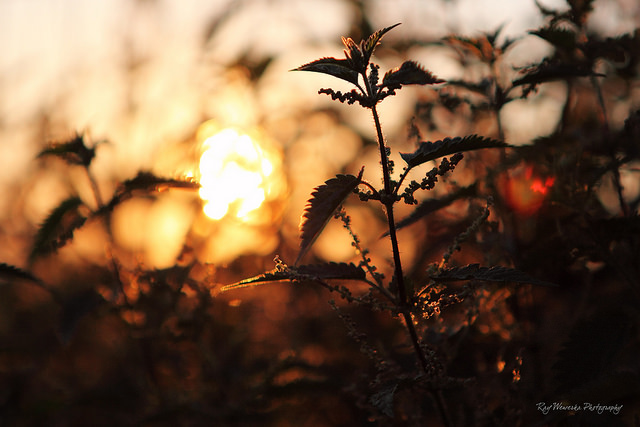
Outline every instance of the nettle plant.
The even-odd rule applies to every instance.
[[[391,149],[386,143],[379,116],[378,104],[407,85],[436,85],[444,82],[416,62],[409,60],[380,77],[379,66],[370,60],[383,35],[400,24],[396,24],[376,32],[358,44],[350,38],[343,38],[345,59],[325,57],[298,67],[294,71],[311,71],[330,75],[351,83],[355,88],[345,93],[329,88],[321,88],[319,92],[343,103],[356,104],[370,111],[375,125],[383,182],[380,188],[364,179],[364,166],[357,175],[339,174],[315,188],[302,216],[300,228],[301,238],[299,254],[291,266],[276,256],[276,267],[272,271],[223,287],[222,291],[282,281],[323,286],[349,302],[376,310],[388,311],[403,322],[417,360],[417,371],[388,373],[394,364],[384,360],[357,330],[357,326],[348,315],[342,313],[334,301],[329,301],[363,350],[376,364],[379,371],[376,390],[370,397],[370,403],[382,414],[393,417],[394,395],[402,388],[418,388],[429,392],[445,425],[450,425],[449,416],[441,391],[456,385],[461,386],[463,380],[449,377],[445,369],[446,363],[431,344],[421,337],[418,327],[439,314],[443,308],[473,297],[479,281],[552,285],[518,270],[504,266],[482,266],[478,264],[453,265],[453,255],[464,241],[478,231],[489,215],[492,202],[488,196],[486,206],[469,228],[457,237],[438,263],[429,267],[426,282],[416,283],[405,275],[397,229],[412,224],[456,200],[476,196],[473,187],[463,188],[445,197],[418,202],[416,195],[418,191],[429,191],[456,168],[466,152],[483,149],[505,149],[510,146],[503,141],[474,134],[422,142],[414,152],[400,154],[405,164],[400,174],[394,174],[394,163],[390,158]],[[386,215],[393,268],[392,277],[385,277],[372,262],[368,250],[362,244],[342,204],[353,193],[363,202],[380,204]],[[320,264],[299,264],[332,217],[341,220],[352,238],[352,245],[361,258],[358,264],[329,262]],[[417,205],[413,213],[400,221],[396,220],[394,209],[398,203]],[[429,169],[420,181],[406,179],[412,170],[439,160],[439,164]],[[349,281],[365,282],[369,287],[368,292],[357,295],[345,284]],[[447,286],[452,283],[467,282],[462,288]]]
[[[72,289],[58,289],[31,272],[37,262],[57,253],[61,249],[73,242],[76,233],[92,222],[103,222],[109,239],[105,255],[112,277],[109,281],[107,292],[110,296],[111,302],[123,312],[135,308],[139,300],[133,301],[127,297],[130,284],[123,280],[124,273],[113,250],[117,245],[113,241],[111,233],[111,216],[116,208],[133,197],[145,197],[154,198],[159,192],[171,189],[197,190],[201,185],[193,180],[160,177],[146,171],[141,171],[134,177],[119,183],[110,198],[105,200],[91,167],[95,158],[98,146],[108,141],[92,141],[84,134],[78,133],[67,140],[53,143],[39,153],[38,157],[44,159],[55,158],[63,161],[70,168],[80,168],[84,172],[91,190],[86,199],[77,194],[71,194],[54,208],[40,224],[35,235],[28,258],[29,269],[24,269],[4,263],[0,263],[0,280],[13,281],[26,281],[36,285],[45,290],[62,309],[62,321],[58,331],[64,341],[68,341],[78,323],[88,313],[104,302],[104,295],[99,294],[92,286],[80,290]],[[149,293],[157,295],[163,292],[162,286],[157,286]],[[178,289],[172,291],[172,298],[178,298],[183,283]],[[163,271],[157,272],[156,278],[163,276]],[[161,281],[153,279],[157,284]]]

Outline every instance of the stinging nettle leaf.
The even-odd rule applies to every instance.
[[[399,67],[389,71],[385,74],[381,86],[386,87],[399,87],[403,85],[408,85],[415,84],[422,85],[442,83],[445,81],[438,78],[414,61],[410,61],[406,61]]]
[[[544,61],[523,71],[524,76],[512,82],[513,86],[530,85],[535,85],[552,81],[570,79],[575,77],[598,76],[604,76],[601,74],[595,73],[588,64],[559,63],[559,62]]]
[[[87,218],[80,213],[80,208],[85,205],[79,197],[71,197],[60,203],[48,216],[44,221],[37,232],[32,250],[29,258],[31,262],[38,256],[47,254],[65,245],[73,236],[73,232],[84,224]]]
[[[480,136],[474,134],[464,137],[447,138],[433,142],[422,142],[417,150],[412,153],[400,153],[403,160],[408,164],[409,169],[432,160],[455,153],[470,151],[487,148],[505,148],[510,146],[506,142]]]
[[[347,59],[338,59],[331,57],[326,57],[308,63],[292,70],[293,71],[308,71],[317,72],[330,75],[347,81],[355,85],[358,85],[358,72],[352,68],[350,61]]]
[[[363,42],[362,47],[362,53],[363,51],[365,61],[368,63],[376,47],[380,42],[381,38],[389,31],[394,28],[400,25],[400,23],[395,24],[377,31],[369,36],[366,41]]]
[[[570,50],[577,47],[577,34],[573,31],[568,29],[553,27],[544,27],[528,33],[541,38],[556,47],[566,50]]]
[[[95,155],[95,147],[91,148],[87,147],[85,142],[84,135],[77,134],[77,135],[67,142],[56,144],[41,151],[38,155],[38,157],[42,157],[51,155],[59,157],[71,164],[89,166]]]
[[[337,279],[348,280],[358,280],[362,281],[366,280],[366,273],[362,268],[353,264],[329,262],[329,263],[307,265],[303,265],[296,267],[277,268],[271,271],[222,287],[221,292],[244,287],[256,286],[273,282],[290,281],[319,280]]]
[[[0,283],[9,283],[18,280],[24,280],[40,284],[41,283],[40,279],[36,277],[27,271],[15,266],[4,263],[0,263]]]
[[[300,251],[295,264],[305,255],[327,223],[342,204],[346,198],[360,183],[364,168],[362,168],[358,176],[340,174],[316,188],[308,202],[301,219],[300,229],[301,231],[301,240]]]
[[[471,264],[463,267],[455,267],[442,270],[431,278],[437,281],[479,280],[483,281],[500,282],[506,283],[510,282],[517,283],[524,283],[543,286],[557,286],[556,284],[535,278],[519,270],[501,266],[487,267],[482,267],[477,264]]]
[[[139,172],[134,178],[124,181],[119,187],[112,198],[97,214],[104,214],[110,212],[119,204],[131,197],[134,192],[139,191],[148,192],[161,191],[170,188],[175,188],[196,190],[200,188],[200,184],[197,181],[180,179],[158,177],[149,172]]]
[[[416,207],[414,211],[402,220],[396,223],[396,229],[398,230],[413,224],[432,213],[450,205],[457,200],[468,197],[472,197],[476,195],[477,189],[475,184],[461,188],[454,192],[441,198],[435,198],[426,200]],[[384,232],[383,237],[388,236],[389,232]]]

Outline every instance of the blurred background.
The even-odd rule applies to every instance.
[[[322,74],[289,71],[322,56],[343,56],[342,35],[358,41],[380,28],[403,23],[385,36],[374,57],[383,72],[413,58],[441,79],[480,79],[486,70],[465,60],[441,39],[450,34],[474,37],[500,29],[499,40],[518,39],[499,65],[504,81],[515,79],[517,67],[538,62],[553,51],[548,43],[527,33],[546,22],[533,0],[105,0],[2,0],[0,8],[0,262],[26,269],[66,296],[61,308],[51,308],[47,294],[36,288],[6,291],[0,328],[7,341],[0,365],[7,392],[1,391],[2,410],[18,419],[31,410],[38,413],[20,426],[53,418],[53,425],[81,425],[82,416],[110,413],[105,422],[159,424],[189,412],[193,423],[215,420],[232,425],[252,425],[268,412],[274,425],[341,425],[341,420],[367,422],[346,403],[326,396],[310,414],[308,405],[290,400],[265,404],[257,378],[269,371],[274,385],[319,374],[313,370],[333,362],[330,380],[352,373],[353,365],[367,364],[320,291],[284,290],[283,285],[218,297],[217,287],[272,269],[274,255],[291,264],[297,255],[299,218],[313,188],[339,173],[355,174],[365,165],[365,179],[377,186],[381,178],[373,124],[368,111],[336,102],[316,91],[322,87],[351,90],[346,83]],[[64,200],[74,194],[96,209],[95,191],[83,170],[56,159],[37,157],[44,148],[77,134],[84,133],[89,145],[98,144],[91,170],[103,200],[108,200],[122,182],[145,170],[166,178],[195,179],[203,185],[200,191],[171,189],[151,197],[134,197],[118,205],[106,222],[89,221],[57,252],[29,263],[29,254],[40,223]],[[564,83],[551,82],[526,99],[512,101],[500,112],[506,142],[523,146],[556,130],[567,100]],[[397,165],[400,153],[416,150],[409,124],[419,113],[418,106],[435,100],[433,87],[407,87],[380,105],[383,128]],[[604,38],[632,32],[640,25],[640,6],[636,0],[597,0],[586,28]],[[435,125],[419,127],[425,140],[473,133],[498,138],[500,133],[492,117],[468,117],[441,107],[430,112]],[[380,238],[385,229],[381,211],[354,202],[347,207],[356,230],[382,271],[388,271],[388,241]],[[511,205],[527,222],[554,181],[522,166],[514,175]],[[331,221],[307,258],[311,261],[358,262],[359,258],[339,221]],[[416,231],[402,230],[400,238],[406,266],[421,266],[442,254],[450,239],[425,256],[425,224]],[[610,127],[621,128],[631,109],[638,108],[638,88],[611,85]],[[170,308],[160,299],[141,309],[142,295],[151,295],[148,286],[194,280],[207,287],[184,287]],[[496,307],[484,333],[512,340],[510,314]],[[613,216],[621,213],[619,200],[610,181],[597,188],[600,202]],[[432,235],[468,214],[468,205],[456,205],[445,213],[445,222],[430,225]],[[638,197],[638,174],[632,168],[620,177],[629,201]],[[117,314],[105,309],[81,291],[90,288],[119,308]],[[485,297],[491,309],[510,298],[510,292]],[[458,185],[474,182],[473,170],[458,170]],[[355,313],[370,328],[382,320],[372,314]],[[545,8],[566,10],[563,0],[540,0]],[[390,327],[383,332],[396,344],[404,333]],[[114,281],[124,285],[125,303],[117,299]],[[342,386],[328,381],[315,386],[338,392]],[[525,230],[520,237],[531,243],[536,232]],[[556,335],[547,355],[557,350],[561,337]],[[258,408],[246,419],[242,405]],[[222,409],[203,409],[218,398]],[[336,362],[339,352],[349,353],[347,362]],[[408,206],[399,206],[399,218],[409,214]],[[501,352],[496,365],[510,363]],[[272,415],[296,409],[295,416]],[[463,229],[450,228],[447,239]],[[446,194],[444,183],[433,194]],[[471,251],[469,263],[481,256]]]
[[[106,140],[110,143],[100,146],[92,168],[105,197],[113,192],[115,183],[134,176],[140,169],[171,177],[211,173],[204,187],[220,188],[214,179],[243,183],[230,194],[212,194],[205,216],[185,204],[185,195],[168,195],[153,202],[136,200],[121,207],[113,218],[117,243],[142,256],[150,265],[162,267],[172,265],[188,232],[194,231],[201,238],[199,255],[204,262],[227,263],[241,254],[256,252],[262,256],[275,251],[279,238],[295,236],[298,219],[310,190],[338,172],[353,173],[366,164],[368,172],[376,173],[375,152],[363,146],[375,135],[368,113],[336,103],[316,94],[319,87],[343,87],[341,82],[311,73],[293,73],[289,70],[320,56],[342,56],[341,36],[364,37],[364,32],[402,22],[402,26],[388,34],[379,55],[382,69],[395,67],[404,58],[415,58],[440,78],[460,79],[466,71],[448,48],[425,44],[451,33],[472,36],[502,27],[501,37],[527,39],[509,54],[510,65],[532,64],[550,51],[547,44],[525,33],[541,24],[543,19],[533,1],[279,1],[132,1],[64,2],[4,0],[0,6],[2,53],[0,60],[0,185],[5,196],[0,201],[3,229],[0,259],[11,264],[24,266],[31,232],[69,192],[88,195],[88,182],[61,176],[59,165],[34,159],[51,142],[63,140],[76,132],[86,132],[90,140]],[[505,113],[507,140],[512,143],[524,143],[552,130],[562,106],[562,96],[547,89],[545,96],[509,105]],[[200,164],[200,157],[206,150],[206,139],[228,129],[251,138],[250,154],[270,163],[268,175],[256,164],[233,178],[223,165]],[[598,2],[589,24],[593,30],[609,36],[628,32],[638,24],[638,6],[634,1]],[[402,151],[414,102],[426,91],[409,89],[381,106],[386,136]],[[563,0],[542,2],[549,8],[563,7]],[[337,249],[324,247],[321,240],[317,248],[324,256]],[[407,47],[403,51],[391,50],[394,44]]]

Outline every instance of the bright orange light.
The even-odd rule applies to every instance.
[[[534,174],[534,168],[530,165],[526,165],[511,171],[506,179],[505,192],[507,202],[514,210],[523,215],[531,215],[538,211],[542,206],[549,189],[555,184],[555,177],[542,178]]]
[[[541,179],[538,178],[534,180],[530,187],[532,191],[539,193],[543,195],[547,194],[549,188],[552,187],[555,181],[555,178],[551,177],[549,177],[545,179],[544,184]]]
[[[203,209],[205,214],[210,218],[216,220],[231,216],[246,222],[253,222],[259,215],[258,211],[265,201],[275,200],[284,186],[284,180],[281,173],[277,173],[281,166],[279,153],[260,144],[257,139],[232,128],[225,128],[205,138],[202,144],[204,150],[200,158],[200,198],[206,202]],[[212,125],[208,121],[202,127],[205,132],[212,129]]]

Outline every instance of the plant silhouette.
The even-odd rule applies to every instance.
[[[164,269],[150,268],[111,239],[111,215],[130,198],[154,199],[160,190],[198,190],[198,182],[158,176],[145,171],[114,184],[110,197],[92,173],[102,145],[81,134],[43,149],[38,156],[43,165],[62,161],[66,171],[80,170],[91,191],[80,195],[70,191],[34,230],[22,267],[0,262],[0,425],[267,425],[513,426],[634,425],[640,416],[640,334],[640,194],[637,189],[640,131],[637,90],[640,52],[639,31],[605,38],[586,25],[596,3],[588,0],[568,0],[566,9],[554,10],[538,4],[546,23],[527,34],[550,45],[550,54],[534,63],[513,67],[508,55],[522,40],[505,37],[501,28],[472,36],[453,34],[435,41],[413,40],[409,44],[443,49],[471,74],[445,81],[412,59],[400,60],[396,68],[382,71],[375,61],[381,41],[401,55],[409,51],[406,41],[396,42],[387,34],[403,30],[397,23],[374,32],[361,2],[352,27],[367,35],[359,42],[343,37],[344,57],[316,59],[292,70],[315,72],[350,85],[351,91],[322,88],[317,93],[369,113],[376,131],[373,146],[383,179],[374,183],[372,167],[357,157],[343,170],[335,170],[311,192],[300,219],[299,239],[291,243],[283,237],[273,269],[265,272],[264,258],[245,256],[224,267],[198,261],[188,241],[174,266]],[[556,122],[544,123],[550,133],[518,144],[510,138],[519,128],[505,111],[516,103],[542,101],[549,92],[562,101]],[[385,139],[379,106],[390,97],[405,97],[409,85],[418,91],[406,141]],[[71,267],[59,254],[76,243],[83,229],[100,224],[107,237],[100,266],[86,259]],[[340,224],[350,239],[353,257],[343,262],[319,254],[314,245],[332,220]],[[353,212],[364,207],[382,227],[366,235]],[[256,63],[249,73],[258,79],[268,63]]]

